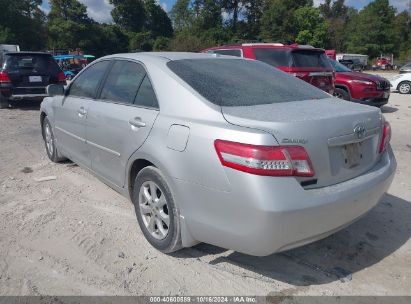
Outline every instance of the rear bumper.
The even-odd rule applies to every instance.
[[[318,189],[304,190],[295,178],[275,178],[250,175],[230,169],[225,170],[233,190],[227,192],[214,190],[187,182],[177,180],[176,184],[178,193],[178,198],[181,202],[187,230],[195,240],[208,243],[240,252],[258,256],[263,256],[297,247],[323,238],[345,227],[360,218],[376,205],[389,187],[393,179],[396,167],[396,161],[390,147],[380,161],[372,170],[354,179],[335,185]]]

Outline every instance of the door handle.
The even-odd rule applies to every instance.
[[[146,123],[143,122],[140,117],[136,117],[134,118],[129,120],[129,123],[132,127],[137,128],[141,128],[146,126]]]
[[[83,117],[87,115],[87,111],[83,108],[85,107],[80,107],[80,109],[78,111],[78,115],[81,117]]]

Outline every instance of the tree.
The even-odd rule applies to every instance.
[[[294,13],[296,9],[306,6],[313,7],[313,0],[296,0],[292,1],[286,0],[268,0],[264,6],[261,22],[261,34],[262,38],[273,41],[284,42],[286,43],[295,41],[297,34],[294,22]]]
[[[79,48],[87,50],[95,49],[93,46],[96,38],[92,33],[97,31],[94,21],[87,16],[87,8],[77,0],[50,0],[51,9],[48,17],[49,47],[53,49],[70,49]]]
[[[171,37],[173,34],[173,30],[171,21],[167,14],[160,5],[159,5],[153,0],[145,0],[146,21],[144,26],[145,30],[150,31],[153,38],[161,36],[166,37]]]
[[[398,49],[395,44],[396,44],[395,32],[393,25],[394,24],[396,9],[390,5],[388,0],[374,0],[362,10],[356,16],[351,19],[347,26],[347,48],[349,52],[368,54],[371,58],[379,56],[381,54],[387,54],[391,53],[398,54]]]
[[[325,21],[321,16],[318,8],[308,6],[304,6],[295,10],[294,15],[295,29],[297,34],[295,40],[297,43],[314,45],[313,46],[325,48],[328,42],[328,25]]]
[[[143,0],[110,0],[110,2],[114,7],[111,14],[115,23],[125,30],[133,32],[140,32],[143,28],[146,21],[146,12]]]
[[[194,18],[193,12],[190,6],[191,2],[191,0],[177,0],[170,13],[174,28],[177,32],[189,28],[193,28]]]
[[[329,41],[330,43],[329,47],[341,51],[345,51],[346,47],[346,28],[347,24],[352,16],[358,12],[354,8],[350,8],[345,5],[345,0],[327,0],[319,6],[322,15],[327,21],[329,25],[328,30]]]
[[[398,40],[398,45],[400,56],[405,59],[409,56],[411,56],[411,15],[408,11],[404,11],[395,17],[394,24],[394,29],[397,42]]]
[[[42,0],[22,0],[18,1],[10,0],[0,0],[0,43],[19,44],[23,50],[38,50],[44,48],[46,39],[45,20],[45,14],[38,8]]]

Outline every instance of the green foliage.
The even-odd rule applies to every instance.
[[[133,32],[139,32],[142,30],[146,20],[146,12],[144,6],[144,2],[141,0],[110,0],[110,4],[114,5],[114,9],[112,10],[111,14],[115,23],[125,30]]]
[[[13,44],[18,44],[23,48],[29,50],[35,50],[42,49],[45,44],[46,37],[45,16],[43,12],[39,9],[38,5],[41,4],[41,0],[21,0],[17,1],[13,0],[0,0],[0,43]]]
[[[382,54],[394,53],[397,56],[399,52],[398,47],[396,44],[396,40],[394,28],[394,22],[396,10],[390,5],[388,0],[374,0],[356,15],[347,26],[348,37],[347,50],[350,52],[367,54],[371,57],[374,58]]]
[[[51,9],[47,18],[40,8],[42,0],[0,0],[0,43],[19,44],[24,50],[61,49],[73,50],[79,48],[86,52],[97,56],[128,51],[161,51],[165,50],[184,51],[200,51],[211,46],[259,40],[274,42],[310,44],[319,47],[335,49],[341,52],[366,53],[371,57],[392,53],[405,59],[411,56],[411,8],[407,11],[397,13],[387,0],[374,0],[360,11],[346,5],[345,0],[324,0],[318,8],[313,6],[313,0],[177,0],[169,15],[163,9],[156,0],[108,0],[114,7],[111,13],[115,24],[99,24],[88,16],[86,6],[77,0],[49,0]]]

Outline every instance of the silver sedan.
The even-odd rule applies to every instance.
[[[207,54],[175,53],[140,53],[113,55],[99,59],[82,71],[67,88],[54,85],[48,87],[49,96],[41,104],[41,123],[47,154],[55,163],[67,158],[88,169],[106,184],[130,199],[134,204],[138,222],[145,237],[158,250],[167,253],[203,242],[253,255],[262,256],[300,246],[328,236],[357,220],[377,204],[391,184],[396,166],[396,161],[389,143],[392,130],[378,109],[339,100],[304,82],[257,61]]]

